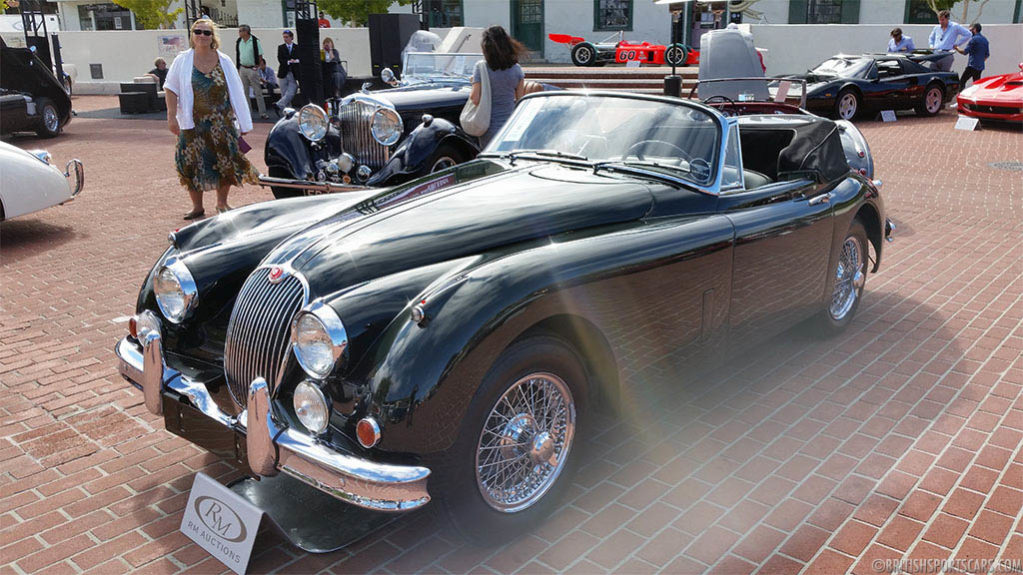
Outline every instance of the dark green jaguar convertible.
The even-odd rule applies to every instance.
[[[481,540],[504,537],[538,524],[570,482],[582,439],[596,433],[589,418],[597,404],[615,405],[637,341],[652,339],[682,359],[715,354],[729,346],[750,346],[816,315],[824,329],[839,330],[851,323],[863,296],[866,275],[879,267],[884,240],[891,230],[876,183],[849,169],[836,123],[810,115],[767,114],[730,117],[702,104],[671,98],[613,93],[548,92],[524,97],[509,122],[477,159],[398,186],[255,204],[181,229],[143,282],[130,332],[117,346],[121,373],[142,390],[149,411],[164,414],[168,429],[216,453],[243,462],[254,476],[290,475],[356,507],[401,512],[440,502],[465,534]]]

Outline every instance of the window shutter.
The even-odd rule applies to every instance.
[[[789,5],[789,13],[788,24],[805,24],[807,21],[807,10],[808,0],[790,0]]]
[[[843,0],[841,7],[841,22],[844,24],[859,24],[860,0]]]

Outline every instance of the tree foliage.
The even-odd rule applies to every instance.
[[[172,28],[178,17],[184,11],[183,7],[170,11],[170,6],[176,0],[113,0],[114,3],[129,10],[134,13],[136,22],[146,29],[165,29]]]
[[[947,10],[951,11],[955,5],[961,3],[962,7],[961,16],[957,19],[961,23],[971,22],[971,24],[977,22],[982,14],[985,6],[989,0],[927,0],[928,5],[936,14],[942,10]],[[969,16],[971,5],[977,5],[977,12],[971,20]],[[956,15],[953,14],[953,20]]]
[[[414,0],[318,0],[318,8],[332,17],[343,21],[354,26],[364,26],[368,24],[370,14],[387,13],[390,5],[395,2],[402,6],[410,4]]]

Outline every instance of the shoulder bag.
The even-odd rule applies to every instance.
[[[468,134],[474,136],[481,136],[489,129],[491,110],[491,89],[488,71],[485,60],[480,60],[476,66],[480,79],[480,99],[478,105],[473,104],[471,97],[466,102],[460,115],[460,123],[463,130]]]

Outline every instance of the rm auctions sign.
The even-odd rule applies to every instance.
[[[238,495],[203,473],[197,473],[180,527],[181,531],[236,573],[244,575],[250,556],[263,512]]]

